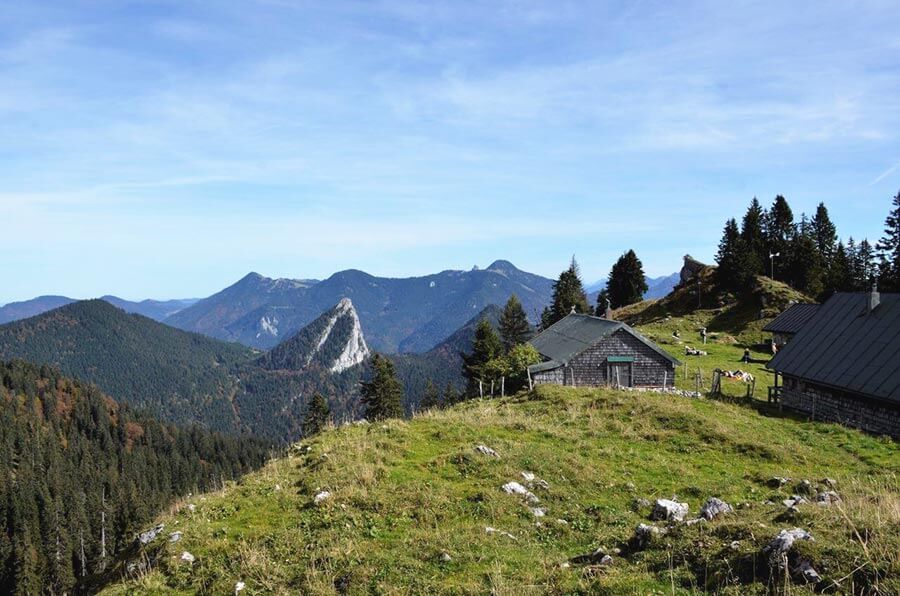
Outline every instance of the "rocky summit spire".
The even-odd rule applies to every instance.
[[[334,307],[321,315],[295,335],[278,346],[259,360],[260,364],[266,368],[276,370],[304,370],[314,368],[323,368],[334,374],[339,374],[365,361],[371,354],[364,337],[358,315],[350,299],[345,297]]]

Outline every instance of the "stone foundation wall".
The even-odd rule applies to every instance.
[[[784,387],[781,394],[781,403],[784,408],[805,414],[814,420],[835,422],[876,434],[887,435],[900,440],[900,406],[893,407],[887,404],[870,400],[850,394],[785,377]]]

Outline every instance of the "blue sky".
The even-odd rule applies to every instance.
[[[576,253],[587,282],[604,277],[618,254],[634,247],[651,276],[676,271],[685,252],[711,261],[726,217],[740,215],[754,195],[767,205],[781,192],[799,215],[825,200],[842,236],[877,238],[900,179],[900,2],[880,2],[413,2],[408,0],[359,2],[279,0],[141,2],[137,1],[4,2],[0,26],[0,303],[52,292],[85,298],[111,292],[131,299],[207,296],[252,270],[271,276],[318,278],[344,268],[360,268],[379,275],[406,276],[508,259],[524,269],[554,277]]]

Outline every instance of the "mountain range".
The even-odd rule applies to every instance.
[[[551,302],[553,280],[520,270],[508,261],[497,260],[485,269],[449,270],[421,277],[401,278],[377,277],[358,270],[341,271],[324,280],[272,278],[250,273],[232,285],[204,299],[126,301],[111,295],[100,298],[130,313],[140,314],[180,329],[263,350],[271,349],[294,334],[344,298],[351,299],[364,329],[369,348],[383,353],[426,353],[491,304],[503,304],[512,293],[517,295],[532,323],[537,323],[542,309]],[[0,308],[0,324],[33,316],[76,301],[65,296],[43,296],[28,301],[12,303]],[[649,288],[644,298],[657,298],[667,295],[679,280],[677,273],[647,280]],[[594,304],[605,281],[587,286],[590,304]]]
[[[371,354],[360,319],[352,301],[346,297],[276,347],[267,352],[177,329],[143,316],[126,312],[101,299],[75,302],[36,316],[0,326],[0,360],[19,359],[57,367],[62,373],[92,383],[116,398],[171,422],[192,423],[235,434],[247,432],[269,438],[288,440],[298,438],[308,399],[317,392],[328,397],[336,421],[358,416],[359,383],[368,375],[367,361]],[[405,407],[414,410],[429,379],[442,388],[449,384],[458,390],[462,384],[460,351],[470,351],[476,323],[483,317],[496,324],[501,308],[491,304],[426,353],[392,355],[399,377],[406,386]]]
[[[138,302],[130,301],[110,295],[105,295],[101,299],[129,313],[139,314],[160,321],[195,303],[198,299],[178,299],[161,301],[149,299]],[[64,296],[49,295],[19,302],[13,302],[0,307],[0,324],[11,322],[31,317],[78,301],[78,300]]]
[[[339,271],[324,281],[272,279],[251,273],[233,285],[165,319],[165,324],[262,349],[275,346],[344,298],[352,299],[372,350],[389,353],[424,352],[430,350],[490,304],[504,304],[511,294],[517,294],[531,321],[537,321],[541,311],[551,300],[553,280],[519,270],[508,261],[493,262],[488,268],[467,271],[449,270],[423,277],[401,278],[378,277],[356,270]]]

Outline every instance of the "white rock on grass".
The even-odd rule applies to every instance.
[[[538,507],[533,507],[535,508],[531,508],[531,510],[532,514],[536,517],[544,517],[548,511],[544,508]]]
[[[710,497],[700,509],[700,516],[710,521],[719,516],[732,513],[733,509],[728,503],[716,497]]]
[[[329,499],[331,497],[331,493],[328,491],[321,491],[315,495],[313,501],[315,505],[318,505]]]
[[[480,444],[475,447],[476,451],[482,454],[490,457],[499,458],[499,454],[493,449],[482,444]]]
[[[187,551],[183,551],[180,558],[181,561],[186,562],[192,564],[196,560],[195,556],[190,553]]]
[[[689,510],[687,503],[680,503],[676,501],[667,499],[658,499],[655,503],[651,516],[651,520],[672,521],[683,521]]]
[[[782,501],[783,505],[788,508],[792,508],[798,505],[809,503],[806,498],[800,495],[793,495],[788,499]]]
[[[234,594],[237,594],[242,591],[246,588],[246,584],[242,581],[238,581],[235,585],[234,590]]]
[[[155,540],[164,529],[164,524],[159,524],[153,528],[139,534],[138,538],[141,545],[145,545]]]
[[[539,503],[539,499],[530,491],[525,487],[519,483],[514,481],[510,481],[502,486],[502,490],[508,494],[515,494],[522,495],[526,501],[532,504],[536,504]]]
[[[176,543],[180,541],[183,535],[182,531],[178,531],[171,533],[169,536],[169,542],[172,543]]]
[[[814,537],[807,531],[799,528],[795,528],[790,530],[781,530],[777,536],[765,547],[764,552],[777,556],[788,552],[792,547],[795,541],[802,540],[814,541]]]
[[[535,479],[535,474],[526,471],[522,471],[521,474],[522,478],[527,482],[533,482]]]
[[[187,505],[187,508],[190,513],[194,513],[196,510],[196,505],[192,503]]]

